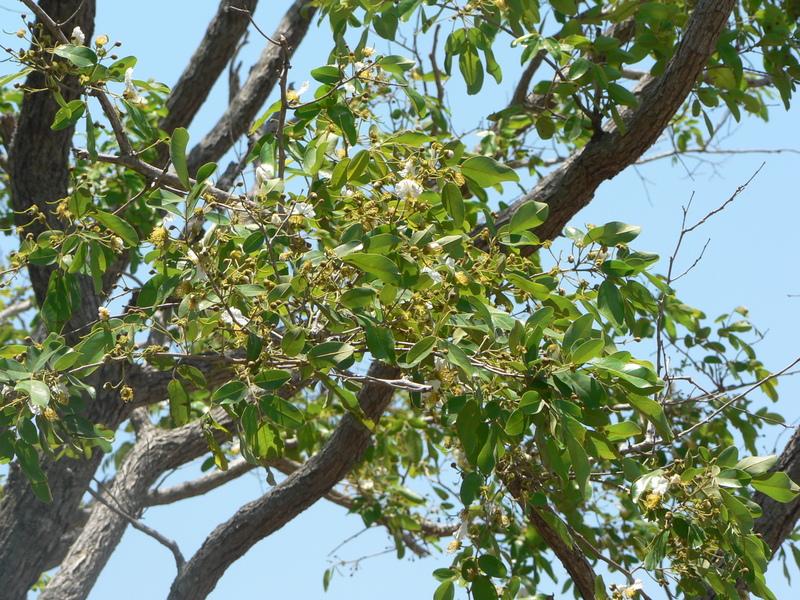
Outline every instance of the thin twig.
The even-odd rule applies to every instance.
[[[89,486],[85,486],[88,493],[96,500],[118,515],[126,520],[136,529],[141,531],[169,549],[172,553],[174,557],[178,571],[182,569],[186,562],[176,542],[167,538],[155,530],[145,525],[140,521],[109,502]],[[102,485],[99,481],[95,480],[99,487]]]
[[[743,398],[749,393],[753,391],[768,381],[779,377],[783,375],[800,362],[799,357],[787,366],[779,371],[771,374],[758,381],[743,392],[732,398],[715,411],[705,419],[697,423],[675,436],[675,441],[689,434],[696,429],[706,424],[723,411],[739,400]]]
[[[56,22],[37,4],[32,0],[19,0],[30,9],[47,28],[51,31],[58,41],[64,44],[69,44],[70,40],[66,36],[61,30]]]

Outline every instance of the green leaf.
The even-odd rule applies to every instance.
[[[569,357],[571,362],[579,365],[590,361],[600,355],[606,343],[601,339],[592,339],[579,344],[575,349],[571,351]]]
[[[660,404],[652,399],[633,394],[629,394],[628,399],[630,403],[635,409],[643,414],[649,421],[653,423],[660,435],[667,441],[671,440],[673,437],[669,423]]]
[[[170,413],[175,423],[175,425],[179,427],[189,422],[190,412],[190,404],[189,397],[182,384],[178,379],[172,379],[168,385],[168,392],[170,409]]]
[[[138,236],[134,228],[123,219],[113,214],[98,209],[93,215],[96,220],[113,232],[131,247],[136,247],[139,242]]]
[[[127,111],[135,125],[144,136],[146,139],[150,139],[155,135],[144,112],[137,106],[123,99],[123,103],[126,107]]]
[[[279,369],[268,369],[258,373],[253,380],[253,384],[262,389],[268,391],[274,391],[279,389],[286,383],[291,380],[292,374],[287,371]]]
[[[599,312],[608,319],[616,329],[620,329],[624,323],[624,300],[618,287],[609,280],[605,280],[600,284],[597,301]]]
[[[620,378],[620,383],[624,386],[636,392],[644,394],[649,394],[657,392],[663,389],[664,384],[650,367],[634,362],[624,362],[610,355],[609,357],[599,358],[593,361],[594,366],[606,371]]]
[[[484,71],[482,63],[475,47],[469,44],[466,49],[459,57],[459,68],[464,78],[467,85],[467,94],[472,95],[477,94],[482,88],[484,77]]]
[[[321,83],[329,85],[336,85],[341,79],[341,71],[338,66],[330,65],[320,67],[312,70],[311,73],[312,78]]]
[[[782,472],[774,472],[755,476],[750,483],[752,487],[779,502],[790,502],[800,494],[800,487],[790,479],[786,473]]]
[[[502,578],[506,577],[508,571],[502,561],[495,556],[490,554],[484,554],[478,558],[478,566],[488,575],[494,577]]]
[[[608,84],[607,90],[611,99],[618,104],[638,108],[638,100],[632,92],[626,88],[613,82]]]
[[[59,109],[50,128],[55,131],[64,129],[76,123],[84,113],[86,109],[86,104],[81,100],[74,100],[65,106]]]
[[[41,469],[39,461],[39,456],[35,448],[25,441],[20,439],[15,442],[15,452],[22,470],[28,479],[36,496],[44,502],[51,502],[52,498],[47,482],[47,478]]]
[[[186,190],[190,190],[192,186],[190,181],[186,159],[186,150],[189,139],[188,131],[182,127],[174,129],[170,142],[170,157],[176,172],[182,184]]]
[[[368,349],[374,358],[392,363],[396,362],[395,341],[394,336],[391,329],[383,325],[370,325],[366,327],[366,340]]]
[[[741,532],[746,533],[752,531],[754,520],[752,515],[746,506],[725,490],[719,488],[719,492],[723,501],[734,521],[738,526]]]
[[[606,246],[615,246],[618,244],[626,244],[636,238],[641,232],[642,228],[638,226],[634,226],[619,222],[611,222],[599,227],[596,227],[588,232],[584,239],[584,244],[588,245],[593,242]]]
[[[557,11],[567,15],[575,15],[577,12],[577,8],[575,0],[551,0],[551,3],[554,9]]]
[[[761,457],[757,456],[751,457],[747,457],[739,461],[734,468],[743,470],[752,476],[759,475],[768,471],[777,463],[778,457],[775,455]]]
[[[437,342],[437,337],[430,336],[422,339],[416,343],[414,345],[408,352],[405,359],[405,366],[409,367],[415,365],[426,358],[433,350]]]
[[[392,73],[401,74],[409,70],[414,67],[416,63],[414,60],[398,55],[390,55],[381,58],[377,62],[378,65],[386,71]]]
[[[482,187],[487,188],[505,181],[519,182],[519,178],[518,174],[510,168],[487,156],[470,157],[464,161],[461,166],[461,170],[464,176],[468,177]]]
[[[226,404],[234,404],[244,399],[248,393],[248,388],[242,381],[234,380],[223,385],[212,394],[211,401],[214,403],[223,405]]]
[[[372,305],[377,295],[376,289],[364,287],[358,287],[347,290],[341,295],[341,302],[345,307],[353,309],[356,308],[363,308]]]
[[[360,150],[352,159],[347,166],[347,181],[351,182],[358,179],[366,170],[369,164],[370,158],[370,152],[367,150]]]
[[[480,489],[484,484],[484,477],[479,473],[474,471],[467,474],[463,479],[460,490],[460,497],[465,506],[469,507],[474,502],[480,498]]]
[[[24,380],[17,383],[14,389],[25,393],[34,404],[43,407],[47,407],[50,401],[50,389],[44,382],[37,380]]]
[[[433,600],[454,600],[455,594],[455,588],[454,584],[452,580],[446,581],[440,584],[434,593]]]
[[[342,342],[330,341],[318,345],[311,349],[307,355],[309,361],[315,368],[319,369],[333,367],[337,367],[342,363],[350,358],[355,353],[355,348],[349,344]]]
[[[301,353],[305,345],[306,337],[305,329],[301,327],[295,327],[287,330],[281,341],[281,349],[287,356],[294,357]]]
[[[530,201],[521,205],[513,215],[508,226],[509,233],[514,234],[534,228],[543,223],[547,218],[549,211],[549,205],[534,201]]]
[[[451,182],[446,182],[441,192],[442,203],[445,210],[452,220],[453,225],[456,229],[460,229],[463,224],[465,216],[465,207],[462,194],[458,186]]]
[[[259,399],[259,405],[266,416],[280,426],[296,429],[302,426],[305,422],[305,418],[302,412],[292,404],[278,396],[268,395]]]
[[[472,580],[471,589],[473,600],[498,600],[498,595],[496,587],[489,577],[479,575]]]
[[[618,441],[632,437],[637,436],[642,434],[642,430],[638,423],[631,421],[625,421],[606,427],[605,433],[609,440],[610,441]]]
[[[358,142],[358,135],[355,123],[355,118],[352,112],[347,106],[338,104],[328,108],[328,115],[332,122],[343,132],[351,146]],[[318,150],[324,155],[324,147]]]
[[[87,47],[83,46],[77,46],[70,44],[63,44],[56,47],[52,52],[57,55],[68,60],[78,67],[90,67],[97,64],[98,58],[94,51]]]
[[[365,272],[374,275],[386,283],[399,283],[401,279],[401,275],[397,266],[392,260],[385,256],[377,254],[370,254],[361,252],[347,255],[343,260],[355,266]]]

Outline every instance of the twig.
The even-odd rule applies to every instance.
[[[178,571],[182,569],[186,562],[176,542],[167,538],[155,530],[145,525],[140,521],[119,508],[114,506],[89,486],[85,488],[93,498],[126,520],[136,529],[141,531],[169,549],[173,553]],[[94,479],[98,486],[102,485],[100,482]]]
[[[120,119],[116,108],[103,91],[94,89],[89,93],[97,98],[104,112],[109,119],[112,130],[119,145],[120,150],[123,155],[133,154],[134,152],[131,144]]]
[[[723,411],[742,398],[768,381],[780,377],[800,362],[800,358],[797,358],[791,363],[779,371],[771,374],[758,381],[744,391],[723,404],[720,408],[715,411],[705,419],[699,422],[675,436],[675,441],[687,435],[699,427],[706,424]]]
[[[66,36],[61,30],[56,22],[37,4],[32,0],[19,0],[30,9],[47,28],[51,31],[58,41],[64,44],[69,44],[70,40]]]
[[[284,128],[285,128],[286,114],[288,102],[287,97],[287,85],[288,71],[291,67],[289,63],[289,48],[288,43],[284,35],[280,36],[280,44],[283,60],[279,82],[281,98],[281,104],[279,112],[277,132],[276,134],[278,145],[279,156],[278,163],[278,176],[281,180],[284,179],[286,158]]]
[[[186,481],[166,488],[149,490],[144,503],[147,506],[166,505],[182,500],[202,495],[258,467],[258,465],[250,463],[241,458],[228,464],[226,471],[216,470],[190,481]]]
[[[4,323],[10,319],[32,308],[34,305],[32,300],[24,300],[8,307],[0,311],[0,323]]]

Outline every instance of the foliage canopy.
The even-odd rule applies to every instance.
[[[208,88],[232,58],[256,2],[223,2],[193,62],[220,53],[223,64],[186,71],[175,88],[133,77],[136,57],[118,57],[105,34],[91,40],[94,2],[24,2],[39,18],[17,33],[31,49],[8,53],[19,69],[0,78],[0,106],[4,110],[3,225],[20,242],[3,267],[5,315],[21,317],[0,323],[0,461],[12,463],[0,510],[8,536],[33,521],[21,508],[32,494],[62,518],[75,512],[105,454],[115,475],[106,487],[121,504],[116,511],[96,492],[80,537],[49,547],[11,582],[22,595],[54,561],[62,566],[40,598],[85,597],[127,525],[165,491],[152,489],[163,472],[205,455],[203,491],[255,466],[266,468],[274,488],[223,524],[188,561],[174,548],[178,571],[169,599],[205,597],[231,562],[326,493],[394,537],[399,554],[441,541],[453,555],[453,568],[436,570],[435,600],[453,599],[457,586],[466,586],[475,600],[507,600],[536,594],[554,553],[569,573],[576,597],[622,599],[661,585],[678,597],[739,598],[738,585],[771,599],[763,574],[776,545],[754,530],[764,497],[789,503],[800,490],[769,456],[754,456],[760,428],[780,416],[750,406],[754,389],[776,400],[776,380],[752,349],[756,334],[743,307],[709,322],[703,312],[679,301],[671,268],[659,275],[658,256],[634,245],[640,228],[617,221],[583,229],[564,226],[592,197],[597,186],[640,158],[666,130],[678,153],[709,144],[719,106],[737,121],[748,113],[766,120],[768,99],[778,97],[788,110],[799,74],[796,3],[712,1],[680,2],[470,1],[343,1],[295,2],[214,130],[197,143],[186,132]],[[469,149],[453,127],[446,94],[475,94],[512,71],[494,56],[500,44],[512,47],[524,69],[510,105],[492,108],[479,146]],[[291,56],[310,26],[332,31],[331,52],[296,91],[286,83]],[[601,560],[628,583],[609,586],[593,569]],[[25,538],[6,537],[0,546],[9,565]],[[567,257],[548,252],[552,239],[563,233],[572,245]],[[507,205],[521,174],[537,183]],[[454,467],[462,483],[453,490],[439,476]],[[226,169],[219,163],[242,136],[239,155]],[[55,520],[57,541],[73,525]],[[272,106],[262,106],[273,87],[281,92]]]

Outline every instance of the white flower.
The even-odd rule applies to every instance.
[[[451,271],[451,273],[455,274],[456,268],[455,259],[451,257],[448,257],[444,262],[445,266]]]
[[[207,274],[200,264],[200,260],[196,253],[192,250],[188,249],[187,253],[187,257],[196,267],[196,273],[197,279],[201,281],[207,279]]]
[[[453,554],[461,548],[462,544],[461,540],[467,535],[469,523],[469,514],[467,510],[463,510],[460,516],[461,522],[459,527],[453,535],[454,540],[448,546],[446,550],[447,554]]]
[[[236,325],[240,327],[245,327],[249,321],[249,320],[245,318],[242,312],[233,306],[222,311],[220,319],[225,325]]]
[[[298,90],[287,90],[286,94],[286,98],[289,103],[295,103],[300,101],[300,97],[303,93],[308,90],[310,85],[308,81],[305,81]]]
[[[133,67],[127,69],[124,77],[125,89],[122,96],[132,104],[142,105],[147,103],[147,100],[139,95],[138,91],[133,83],[132,77],[133,75]]]
[[[85,36],[80,27],[76,26],[73,30],[71,36],[71,40],[75,46],[83,46],[85,41]]]
[[[411,178],[415,177],[417,173],[417,169],[412,159],[408,159],[403,163],[403,167],[398,173],[401,177],[406,178]]]
[[[105,307],[101,306],[99,307],[98,308],[98,317],[99,317],[101,321],[108,321],[110,318],[110,311]]]
[[[312,205],[308,203],[302,202],[297,202],[291,207],[290,216],[298,215],[303,217],[307,219],[313,219],[316,215],[316,214]]]
[[[429,276],[433,280],[435,284],[442,283],[443,279],[442,275],[437,272],[429,267],[423,267],[420,272],[425,274]]]
[[[33,415],[38,416],[42,415],[44,411],[42,406],[34,402],[28,397],[27,404],[30,410]]]
[[[263,163],[257,167],[255,171],[255,175],[256,181],[259,186],[263,185],[267,181],[273,179],[275,175],[274,169],[271,165]]]
[[[624,584],[616,586],[616,588],[621,594],[625,598],[631,599],[635,596],[637,591],[643,589],[643,585],[641,579],[636,579],[634,583],[630,585]]]
[[[412,179],[405,178],[394,185],[394,195],[401,199],[410,200],[417,199],[423,191],[422,186]]]
[[[657,494],[663,497],[668,492],[670,485],[670,480],[664,477],[659,477],[655,482],[652,489],[652,494]]]

